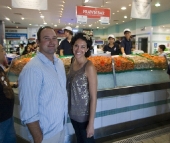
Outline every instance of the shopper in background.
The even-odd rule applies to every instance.
[[[111,55],[119,55],[120,53],[119,45],[115,43],[115,39],[114,35],[109,35],[108,38],[109,44],[104,46],[104,47],[103,51],[107,52],[105,51],[111,52]]]
[[[32,50],[31,51],[33,52],[37,52],[37,43],[35,42],[30,43],[32,44]]]
[[[54,54],[58,45],[57,37],[54,29],[48,26],[40,28],[37,33],[37,43],[39,46],[39,51],[36,55],[23,69],[19,77],[19,97],[21,108],[20,114],[22,122],[27,125],[30,133],[29,137],[32,143],[64,143],[64,138],[65,134],[64,131],[64,127],[66,123],[67,118],[68,104],[66,86],[66,79],[64,66],[61,60],[55,57]]]
[[[22,44],[20,44],[18,48],[17,46],[16,53],[18,55],[22,55],[22,54],[24,50],[24,45]]]
[[[77,143],[94,143],[94,121],[96,109],[97,83],[97,77],[96,70],[92,63],[86,58],[89,57],[91,52],[90,52],[92,44],[92,40],[89,36],[84,33],[77,33],[72,39],[71,43],[73,47],[73,50],[74,58],[69,71],[67,79],[67,83],[68,99],[69,99],[68,106],[69,114],[77,139]]]
[[[58,48],[59,48],[60,52],[60,56],[71,55],[73,55],[72,51],[72,47],[70,43],[73,36],[73,32],[71,27],[69,26],[65,26],[67,27],[63,28],[64,32],[66,38],[61,42]]]
[[[121,52],[123,56],[125,56],[131,54],[132,50],[133,50],[132,47],[132,42],[130,38],[131,38],[131,33],[130,29],[125,29],[124,32],[125,38],[122,39],[121,44]]]
[[[159,45],[158,50],[159,54],[158,52],[158,55],[163,57],[167,55],[166,54],[164,51],[166,49],[165,45]]]
[[[2,64],[3,64],[5,57],[5,52],[1,44],[0,46],[0,143],[16,143],[16,136],[14,128],[13,116],[14,100],[14,93],[12,89],[12,87],[16,87],[17,85],[14,83],[10,83],[8,77],[7,77]]]
[[[29,54],[31,51],[30,46],[25,46],[24,50],[22,54],[23,55]]]

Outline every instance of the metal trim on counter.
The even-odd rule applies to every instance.
[[[167,83],[159,83],[147,85],[138,85],[136,86],[122,87],[110,89],[107,89],[101,90],[97,92],[97,98],[101,98],[113,96],[122,95],[134,94],[137,93],[146,92],[158,90],[161,90],[170,88],[170,82],[165,82]]]

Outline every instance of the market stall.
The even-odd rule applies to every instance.
[[[118,56],[107,57],[105,56],[92,56],[88,58],[94,65],[98,73],[98,80],[97,107],[95,121],[95,138],[106,136],[111,134],[128,130],[141,126],[155,122],[161,122],[159,121],[170,119],[170,113],[169,115],[170,107],[169,105],[170,101],[170,94],[169,90],[170,84],[168,76],[166,73],[167,63],[165,58],[147,54],[140,54],[136,55],[131,55],[126,57]],[[16,59],[12,62],[11,69],[9,75],[10,80],[16,80],[21,70],[24,66],[34,55],[30,54]],[[27,139],[26,127],[21,124],[19,116],[19,110],[18,91],[15,89],[16,97],[14,113],[15,127],[21,129],[19,135],[26,139]],[[66,138],[67,142],[74,142],[74,131],[68,117],[67,126],[67,131]],[[66,72],[68,72],[70,66],[71,60],[71,56],[69,57],[62,57],[61,59],[65,66]],[[113,67],[115,71],[115,74],[113,74]],[[116,79],[116,82],[113,80]]]

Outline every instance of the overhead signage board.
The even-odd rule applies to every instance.
[[[111,14],[111,10],[108,8],[101,8],[93,7],[81,6],[77,6],[76,9],[76,15],[88,16],[86,17],[89,18],[93,18],[100,19],[102,17],[109,17],[110,19]]]
[[[101,17],[100,21],[101,25],[108,25],[110,22],[110,18],[108,17]]]
[[[27,34],[25,33],[5,33],[5,38],[8,39],[21,39],[21,36],[23,38],[24,36],[27,40]]]
[[[12,7],[15,8],[19,8],[30,9],[43,10],[47,10],[47,0],[12,0]]]
[[[79,15],[77,15],[77,23],[86,24],[87,24],[87,16]]]

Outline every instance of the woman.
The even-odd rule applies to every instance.
[[[165,48],[166,49],[165,45],[159,45],[158,52],[160,53],[157,55],[162,56],[166,56],[166,53],[164,53]]]
[[[104,46],[103,52],[104,50],[106,52],[107,51],[111,52],[111,55],[119,55],[120,53],[120,49],[118,44],[114,43],[115,42],[115,38],[114,35],[109,35],[108,38],[109,44]]]
[[[73,49],[74,58],[70,68],[70,70],[67,77],[67,87],[69,103],[68,104],[68,110],[69,114],[77,139],[77,143],[94,143],[94,121],[96,109],[97,85],[97,77],[96,70],[92,63],[86,58],[89,57],[91,52],[90,52],[92,44],[92,40],[89,36],[84,33],[76,33],[71,42]]]
[[[29,46],[25,46],[24,50],[22,54],[23,55],[27,54],[31,52],[31,50]]]

